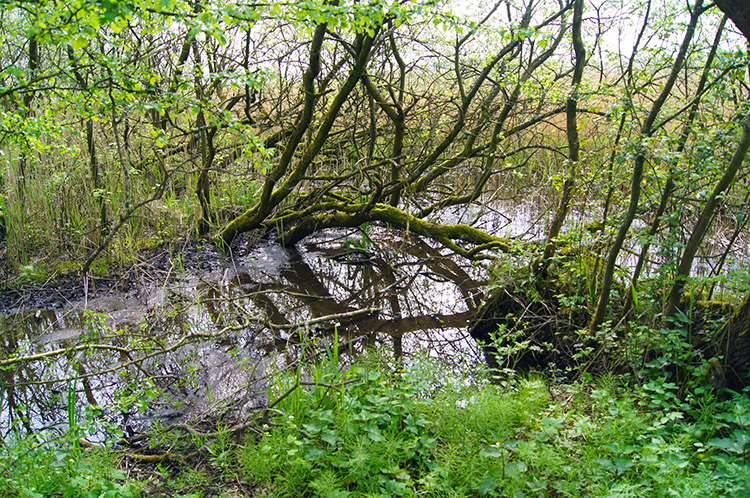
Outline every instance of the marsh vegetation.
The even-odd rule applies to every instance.
[[[255,495],[302,496],[670,496],[734,496],[748,492],[748,381],[750,377],[750,190],[746,157],[750,144],[749,21],[738,2],[617,1],[372,2],[106,1],[10,1],[2,3],[0,65],[0,380],[0,479],[18,496]],[[45,461],[50,471],[31,471],[31,461]]]

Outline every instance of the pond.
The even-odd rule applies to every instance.
[[[468,332],[468,325],[485,298],[483,287],[488,275],[487,264],[469,262],[424,239],[385,227],[366,225],[357,229],[324,230],[290,249],[264,240],[241,240],[225,255],[210,244],[185,243],[182,247],[147,252],[115,282],[89,281],[86,294],[20,292],[15,300],[6,299],[0,312],[0,436],[16,428],[31,432],[46,428],[66,429],[72,423],[82,423],[88,416],[94,440],[121,431],[132,437],[153,423],[205,423],[244,421],[266,405],[270,376],[275,378],[338,352],[344,364],[361,354],[371,344],[408,363],[414,355],[431,355],[466,373],[485,361],[482,350]],[[548,215],[543,208],[520,204],[446,211],[440,214],[443,222],[472,224],[497,235],[530,241],[542,240]],[[590,217],[579,212],[569,216],[569,227],[582,226]],[[721,250],[699,260],[698,268],[711,268]],[[623,251],[622,265],[633,266],[635,250]],[[738,244],[740,261],[746,252],[747,244]]]
[[[484,266],[461,260],[419,238],[374,226],[358,229],[325,231],[290,249],[265,241],[235,245],[226,257],[207,244],[162,256],[163,262],[143,260],[136,269],[141,287],[124,291],[116,288],[94,294],[91,289],[83,300],[50,309],[15,307],[2,315],[2,346],[6,365],[15,357],[29,356],[29,360],[7,366],[2,374],[0,429],[4,435],[15,425],[30,431],[53,427],[64,430],[74,417],[95,416],[97,428],[120,429],[132,436],[157,419],[166,423],[208,420],[218,415],[241,420],[265,404],[269,375],[321,356],[336,340],[341,357],[349,359],[362,353],[368,344],[378,344],[399,359],[423,352],[467,366],[483,361],[482,351],[466,331],[468,323],[483,298],[480,281],[487,275]]]

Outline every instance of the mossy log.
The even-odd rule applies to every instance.
[[[404,211],[389,205],[376,204],[370,212],[370,218],[374,221],[379,221],[441,242],[448,246],[456,246],[451,242],[458,240],[481,247],[493,247],[503,251],[508,251],[511,247],[511,240],[494,236],[486,232],[464,224],[437,224],[410,215]]]
[[[377,222],[437,241],[464,257],[477,258],[482,251],[492,249],[508,252],[514,243],[511,239],[501,238],[465,224],[439,224],[416,217],[398,208],[381,203],[367,204],[326,202],[319,205],[326,211],[315,213],[313,208],[308,208],[303,212],[288,212],[277,218],[271,219],[264,224],[266,230],[277,229],[279,241],[284,245],[294,245],[307,236],[317,231],[328,228],[356,227],[369,222]],[[463,242],[473,247],[467,249],[456,243]],[[290,224],[289,229],[285,227],[286,222]],[[232,223],[237,223],[240,217]],[[239,229],[235,226],[233,230]]]
[[[415,217],[402,210],[392,206],[383,204],[376,204],[370,207],[353,213],[327,213],[305,219],[284,236],[284,243],[295,243],[315,231],[324,228],[357,226],[366,222],[378,222],[438,241],[463,256],[474,258],[480,251],[492,248],[507,252],[511,246],[510,240],[494,236],[486,232],[464,224],[441,224],[435,223]],[[465,249],[454,242],[459,241],[474,245],[473,249]]]

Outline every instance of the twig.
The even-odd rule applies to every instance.
[[[271,328],[284,330],[285,329],[290,329],[301,328],[305,329],[312,325],[323,322],[342,320],[359,317],[359,316],[376,313],[380,313],[384,309],[380,308],[364,308],[358,310],[323,316],[310,319],[302,322],[291,324],[279,324],[267,323]]]

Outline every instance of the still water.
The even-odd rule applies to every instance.
[[[66,428],[72,415],[78,418],[96,412],[96,426],[117,428],[133,434],[155,420],[200,422],[218,416],[242,420],[266,403],[269,375],[329,353],[335,340],[344,362],[362,353],[367,345],[375,344],[407,363],[414,354],[427,354],[468,367],[483,360],[482,351],[466,332],[469,321],[482,300],[481,283],[487,272],[482,265],[461,260],[419,238],[378,227],[363,229],[330,230],[304,240],[294,249],[263,241],[222,256],[209,246],[191,250],[209,252],[203,259],[215,260],[208,269],[189,265],[179,251],[170,255],[168,267],[154,268],[138,292],[109,292],[52,309],[16,309],[2,315],[2,360],[6,365],[15,357],[30,357],[25,361],[12,363],[1,372],[0,429],[4,435],[14,426],[31,430],[53,427]]]
[[[236,243],[228,254],[219,254],[211,244],[183,246],[152,260],[145,257],[129,271],[136,285],[122,291],[96,292],[94,284],[83,299],[45,307],[21,303],[0,313],[0,437],[15,429],[34,431],[44,428],[66,428],[89,417],[94,439],[106,437],[117,429],[133,436],[154,422],[215,422],[219,416],[225,424],[245,420],[266,404],[270,378],[322,359],[337,347],[344,365],[373,345],[407,364],[420,354],[439,358],[465,373],[485,361],[482,350],[468,333],[468,324],[485,298],[483,290],[489,271],[486,264],[469,262],[434,244],[406,233],[375,226],[365,226],[355,229],[323,231],[288,249],[267,241]],[[542,241],[549,211],[525,204],[514,206],[474,208],[441,212],[441,223],[468,223],[500,236],[526,241]],[[722,252],[721,232],[707,239],[705,255],[698,261],[697,270],[709,274]],[[621,265],[633,267],[639,239],[634,236],[622,254]],[[732,258],[747,267],[747,241],[736,244]],[[576,213],[568,218],[569,228],[581,228],[590,218],[590,213]]]

